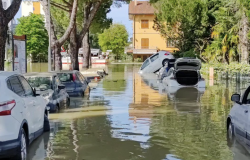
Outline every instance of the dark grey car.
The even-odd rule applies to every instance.
[[[64,108],[69,107],[70,103],[70,98],[66,91],[65,87],[60,81],[57,75],[58,74],[50,73],[26,73],[28,74],[24,74],[24,76],[28,81],[32,87],[36,89],[36,93],[41,95],[48,103],[47,106],[50,107],[50,112],[57,112],[61,109]]]
[[[56,72],[59,78],[62,83],[62,84],[66,86],[66,90],[69,95],[72,96],[80,96],[89,95],[90,91],[90,89],[89,85],[88,85],[90,81],[83,76],[79,71],[75,71],[76,70],[72,71],[62,71]]]

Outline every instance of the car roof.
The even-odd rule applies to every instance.
[[[76,70],[62,70],[60,71],[53,71],[50,73],[57,73],[55,74],[60,73],[71,73],[80,72]]]
[[[13,71],[0,71],[0,77],[9,77],[15,75],[21,75],[17,72]]]
[[[49,77],[47,76],[51,77],[56,75],[56,73],[44,72],[33,72],[29,73],[23,74],[23,76],[28,77],[35,77],[33,76],[42,77]]]

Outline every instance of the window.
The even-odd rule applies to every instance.
[[[33,89],[32,88],[25,78],[20,76],[19,78],[23,86],[24,92],[25,92],[25,96],[33,96]]]
[[[147,38],[142,38],[141,41],[141,49],[148,49],[149,47],[149,39]]]
[[[61,82],[70,82],[74,81],[73,76],[73,74],[71,73],[59,73],[58,76]]]
[[[141,28],[144,29],[148,29],[149,27],[149,25],[148,20],[141,20]]]
[[[176,43],[176,41],[172,39],[168,39],[167,42],[167,47],[175,47]]]
[[[80,81],[84,84],[86,84],[86,80],[82,74],[78,72],[77,75]]]
[[[153,62],[157,59],[159,58],[159,53],[156,54],[151,57],[150,58],[151,62]]]
[[[11,90],[16,93],[16,94],[20,96],[24,96],[25,93],[23,88],[19,80],[16,76],[12,76],[14,77],[9,78],[9,82],[11,86],[12,89]]]
[[[148,58],[143,64],[141,68],[141,70],[142,70],[148,66],[150,63]]]
[[[51,77],[28,77],[26,78],[31,86],[31,87],[36,88],[41,88],[39,89],[45,90],[52,89]]]

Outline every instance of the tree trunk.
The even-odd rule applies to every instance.
[[[55,55],[55,63],[54,61],[55,65],[55,71],[58,71],[62,70],[62,62],[61,49],[61,45],[57,43],[53,46],[53,47]]]
[[[4,62],[5,52],[5,48],[7,36],[7,26],[1,25],[0,26],[0,70],[2,70],[3,72],[4,68]]]
[[[82,68],[89,68],[89,63],[90,63],[89,61],[91,56],[90,55],[91,52],[90,51],[89,36],[89,30],[85,35],[83,40],[82,42],[83,46],[82,44],[83,48],[83,63]]]
[[[245,13],[242,16],[242,17],[240,21],[239,38],[239,49],[241,56],[241,63],[249,63],[249,41],[248,37],[249,27],[249,23],[248,18]]]
[[[73,70],[79,70],[79,65],[78,56],[79,48],[77,44],[77,40],[76,33],[77,35],[76,30],[76,28],[74,28],[71,33],[70,36],[70,49],[69,54],[71,59],[71,63]]]

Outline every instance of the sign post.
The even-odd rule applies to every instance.
[[[13,43],[12,41],[13,45],[13,71],[16,71],[22,74],[25,73],[27,73],[27,56],[26,51],[27,53],[26,42],[26,35],[21,36],[17,36],[13,35],[13,39],[12,37]]]

